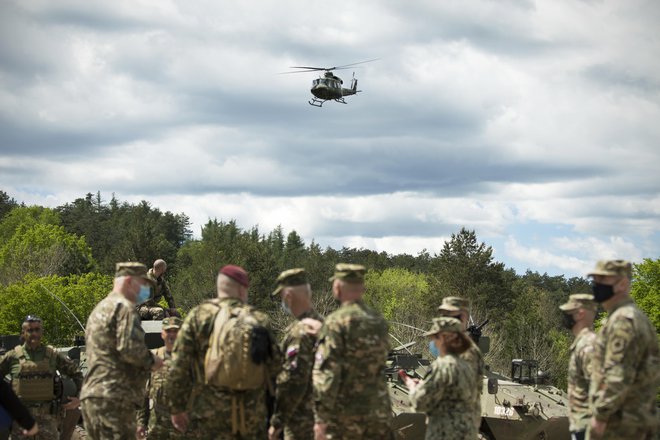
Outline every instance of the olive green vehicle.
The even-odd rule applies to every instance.
[[[483,379],[481,402],[482,417],[479,435],[481,439],[494,440],[570,440],[568,416],[568,401],[564,392],[552,386],[543,384],[544,378],[538,373],[538,365],[536,361],[516,359],[512,363],[511,377],[489,371]],[[394,416],[393,426],[398,440],[424,440],[426,419],[425,414],[412,412],[407,388],[399,377],[399,370],[405,370],[409,376],[421,379],[425,377],[431,362],[420,355],[411,353],[409,349],[415,342],[396,347],[390,354],[386,371]],[[485,348],[486,344],[478,344]]]

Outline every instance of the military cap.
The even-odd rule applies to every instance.
[[[175,316],[171,316],[171,317],[164,318],[162,322],[162,327],[164,330],[173,329],[178,329],[181,327],[182,323],[183,322],[181,318]]]
[[[156,288],[156,282],[153,278],[149,276],[147,272],[147,268],[144,264],[137,262],[121,262],[116,264],[115,277],[128,276],[134,276],[139,277],[147,281],[152,287]]]
[[[467,312],[469,308],[469,304],[468,300],[458,297],[452,296],[443,298],[441,305],[437,308],[440,311],[454,312],[463,311]]]
[[[308,284],[308,281],[305,269],[301,268],[294,268],[281,272],[276,281],[277,285],[276,289],[272,293],[273,296],[277,295],[281,292],[284,287],[303,285]]]
[[[227,265],[222,267],[219,271],[219,273],[227,276],[235,281],[245,287],[249,287],[249,277],[247,272],[242,267],[235,265]]]
[[[432,326],[429,331],[425,332],[423,336],[431,336],[437,334],[441,332],[454,332],[463,333],[463,327],[461,321],[455,318],[451,317],[440,317],[438,318],[433,318],[433,322]]]
[[[601,260],[596,263],[596,267],[587,275],[592,276],[598,275],[605,276],[617,276],[626,277],[630,279],[632,278],[632,265],[629,261],[621,260]]]
[[[366,269],[364,266],[356,264],[338,263],[335,268],[334,276],[329,279],[330,281],[339,280],[351,283],[359,283],[364,282],[364,278],[366,273]]]
[[[597,310],[597,305],[592,294],[571,294],[569,298],[568,302],[559,306],[560,309],[565,312],[571,312],[576,310],[580,308],[584,308],[592,310]]]

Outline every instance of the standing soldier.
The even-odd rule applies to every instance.
[[[481,396],[483,388],[483,379],[485,372],[485,363],[483,358],[483,354],[472,338],[468,337],[469,347],[457,356],[466,361],[472,368],[476,377],[475,385],[477,390],[477,394],[479,398],[474,401],[474,406],[472,410],[473,418],[476,429],[479,430],[481,423]],[[460,320],[465,333],[468,327],[469,311],[469,304],[467,300],[459,297],[450,296],[443,298],[442,304],[437,308],[441,317],[452,317]]]
[[[336,264],[334,275],[331,279],[333,295],[341,304],[339,308],[328,316],[321,331],[315,361],[313,376],[315,403],[315,423],[314,430],[316,440],[335,439],[358,440],[381,440],[394,438],[391,429],[391,406],[384,373],[389,347],[388,326],[383,317],[365,305],[361,299],[365,290],[364,279],[366,270],[364,266],[352,264]]]
[[[314,429],[312,371],[314,363],[314,350],[322,318],[312,308],[312,292],[304,269],[298,268],[282,272],[277,279],[277,287],[272,295],[281,297],[283,309],[295,317],[296,321],[289,326],[281,343],[281,351],[284,355],[283,367],[277,379],[275,411],[270,421],[269,440],[276,440],[284,428],[284,440],[314,440]]]
[[[149,299],[137,307],[141,320],[162,320],[165,315],[165,311],[159,304],[160,299],[164,297],[169,307],[168,314],[175,317],[178,314],[172,293],[164,276],[167,268],[166,261],[159,259],[153,263],[153,268],[149,269],[148,274],[154,281],[154,288],[152,294]]]
[[[68,402],[61,404],[54,394],[54,383],[57,371],[71,378],[79,391],[83,380],[82,373],[76,364],[69,358],[59,353],[52,346],[46,346],[41,343],[43,332],[42,319],[33,315],[28,315],[22,324],[21,335],[24,343],[7,352],[0,360],[0,381],[5,375],[10,375],[13,390],[22,402],[29,410],[36,420],[39,427],[39,433],[36,439],[59,439],[58,426],[64,413],[60,409],[73,409],[79,407],[79,398],[70,396]],[[12,433],[12,438],[17,439],[25,438],[22,430],[16,424]]]
[[[136,412],[143,403],[145,385],[150,371],[155,371],[163,365],[163,359],[151,353],[145,345],[144,332],[134,306],[150,297],[150,287],[155,284],[152,278],[148,276],[146,266],[135,262],[117,263],[112,292],[96,305],[88,319],[86,329],[86,347],[88,371],[84,381],[81,395],[83,420],[89,437],[94,440],[109,439],[127,439],[136,437]]]
[[[172,352],[182,321],[179,317],[166,317],[162,323],[161,336],[165,345],[151,351],[155,354],[164,359],[164,367],[157,371],[152,373],[147,385],[147,398],[142,409],[138,411],[138,437],[143,438],[148,435],[149,439],[165,440],[182,438],[180,434],[173,426],[171,422],[164,385],[171,363]]]
[[[594,353],[594,366],[590,389],[592,416],[588,433],[588,438],[619,439],[654,439],[658,429],[658,412],[655,399],[660,379],[660,356],[656,330],[647,317],[635,304],[630,295],[632,272],[632,263],[622,260],[600,260],[590,275],[593,279],[593,289],[594,297],[608,313],[608,318],[597,335]]]
[[[279,351],[269,327],[268,317],[247,304],[249,280],[247,272],[239,266],[228,265],[221,268],[216,281],[217,298],[204,302],[190,311],[184,321],[174,346],[172,365],[165,386],[173,426],[187,437],[220,440],[242,440],[267,438],[266,390],[272,387],[281,363]]]

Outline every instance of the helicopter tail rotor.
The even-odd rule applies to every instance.
[[[354,93],[357,93],[357,85],[358,81],[355,77],[355,73],[353,71],[353,77],[351,83],[351,88]]]

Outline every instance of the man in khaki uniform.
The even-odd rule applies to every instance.
[[[312,308],[312,294],[305,270],[300,267],[282,272],[277,279],[277,287],[272,295],[281,297],[283,310],[297,318],[286,330],[280,346],[284,359],[282,369],[277,378],[275,411],[270,421],[269,440],[277,440],[283,429],[285,440],[314,440],[314,428],[312,372],[314,363],[314,353],[318,330],[320,330],[322,318]]]
[[[35,418],[39,427],[38,439],[50,440],[59,438],[58,427],[63,414],[62,410],[73,410],[79,406],[79,401],[77,397],[70,397],[68,402],[61,402],[62,407],[58,407],[54,393],[54,382],[57,371],[71,378],[79,391],[81,387],[83,378],[80,369],[72,360],[56,351],[53,347],[43,345],[41,341],[43,333],[42,319],[33,315],[28,315],[22,324],[21,336],[24,343],[5,353],[0,360],[0,380],[6,375],[10,375],[13,389],[15,393]],[[23,436],[23,430],[15,423],[12,438],[16,439],[27,438]]]
[[[164,260],[159,259],[154,262],[153,267],[149,269],[148,274],[155,282],[152,294],[148,300],[138,306],[138,312],[142,320],[162,320],[166,315],[165,310],[159,305],[160,299],[164,297],[169,307],[167,314],[171,316],[177,316],[178,314],[173,296],[164,275],[167,269],[167,265]]]
[[[483,380],[485,372],[485,364],[482,352],[473,340],[468,336],[468,338],[471,343],[469,348],[458,356],[472,367],[476,377],[477,395],[480,397],[475,401],[475,405],[472,411],[474,423],[478,431],[481,424],[481,396],[483,388]],[[452,317],[460,320],[463,327],[463,331],[467,332],[469,317],[469,302],[465,299],[453,296],[444,297],[441,305],[437,308],[441,317]]]
[[[172,426],[164,385],[169,372],[174,344],[179,330],[182,324],[181,317],[167,317],[162,322],[161,336],[165,345],[151,351],[155,354],[164,359],[164,367],[152,373],[147,385],[147,396],[144,407],[138,411],[138,428],[137,433],[139,438],[147,437],[147,432],[149,439],[165,440],[182,438],[181,434]]]
[[[149,297],[151,287],[156,284],[147,274],[147,266],[136,262],[117,263],[112,292],[95,307],[88,319],[86,329],[86,348],[88,367],[81,394],[81,406],[84,423],[88,434],[93,440],[108,439],[127,439],[136,437],[136,412],[143,403],[145,385],[151,371],[159,369],[163,364],[162,358],[151,353],[145,345],[144,334],[135,306]]]
[[[592,369],[592,361],[596,336],[593,330],[593,324],[596,313],[597,305],[592,294],[574,294],[569,296],[568,302],[559,306],[564,315],[564,326],[573,332],[575,339],[570,347],[570,356],[568,370],[569,427],[572,440],[584,440],[591,415],[589,408],[588,392]]]
[[[600,303],[608,313],[608,318],[599,331],[595,343],[593,376],[590,385],[590,396],[592,416],[587,438],[598,439],[655,439],[658,431],[658,411],[655,399],[660,380],[660,355],[656,330],[647,317],[635,304],[630,295],[632,272],[632,263],[622,260],[600,260],[589,274],[593,281],[593,290],[595,301]]]

